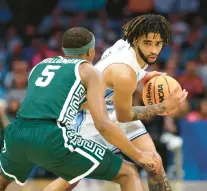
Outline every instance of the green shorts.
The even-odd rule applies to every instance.
[[[0,155],[0,167],[3,175],[8,179],[15,180],[17,184],[23,185],[25,182],[30,172],[34,165],[38,165],[45,168],[72,184],[85,177],[94,179],[107,180],[111,180],[115,178],[121,167],[122,163],[122,159],[111,152],[104,146],[91,140],[84,138],[70,129],[68,129],[53,121],[17,119],[13,124],[8,125],[5,132],[4,139],[4,146]]]

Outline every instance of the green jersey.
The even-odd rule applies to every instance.
[[[82,63],[87,61],[79,59],[68,59],[58,56],[59,57],[49,58],[44,60],[34,67],[31,72],[29,76],[28,85],[26,96],[18,112],[18,117],[29,119],[53,119],[58,121],[66,125],[66,126],[70,126],[72,122],[76,116],[80,108],[82,102],[85,98],[86,94],[86,90],[83,85],[80,78],[79,73],[79,65]]]

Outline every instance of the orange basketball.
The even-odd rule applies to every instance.
[[[178,82],[173,78],[169,76],[163,75],[161,76],[157,76],[148,81],[145,85],[143,89],[142,96],[144,104],[147,105],[157,104],[163,102],[164,100],[169,94],[171,92],[178,86],[179,86],[180,91],[177,92],[180,93],[182,92],[182,89]],[[162,114],[164,115],[168,115],[175,112],[177,109],[174,110],[170,112],[166,112]]]

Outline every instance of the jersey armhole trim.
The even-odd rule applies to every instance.
[[[85,60],[82,60],[78,62],[75,66],[75,75],[77,79],[81,81],[80,73],[79,72],[79,68],[80,64],[85,63],[85,62],[89,63],[89,62]]]

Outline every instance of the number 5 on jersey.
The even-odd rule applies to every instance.
[[[59,69],[62,66],[54,65],[47,65],[44,70],[43,70],[41,74],[44,77],[40,77],[36,80],[35,84],[36,86],[45,87],[49,85],[55,74],[55,72],[54,71]],[[46,80],[45,78],[46,76]]]

